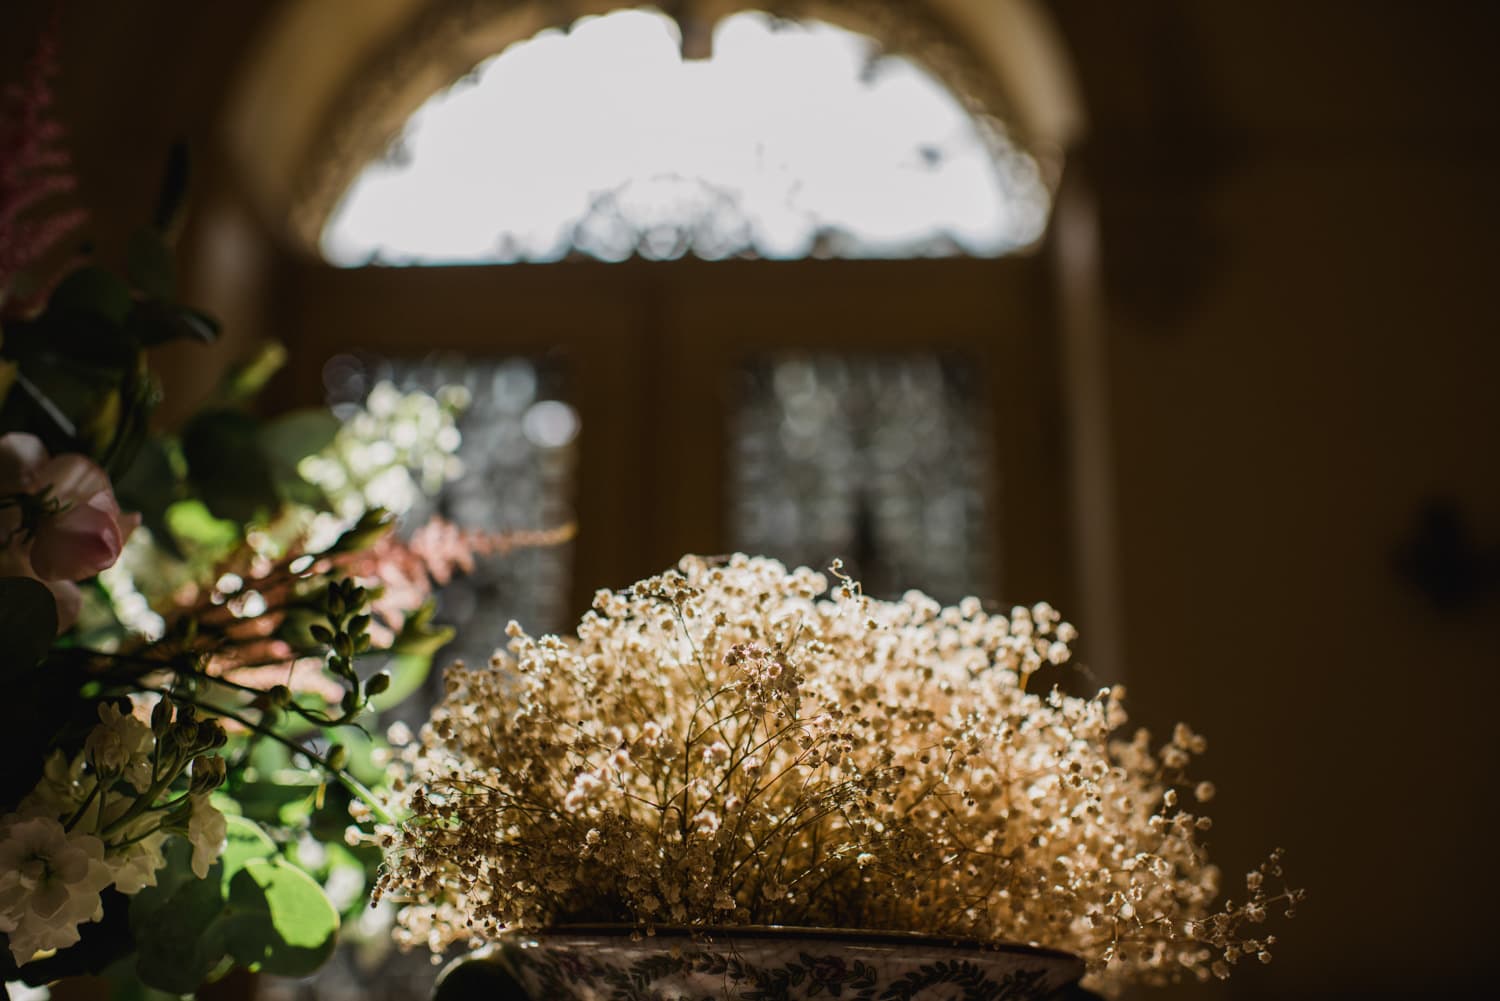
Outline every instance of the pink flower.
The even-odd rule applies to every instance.
[[[98,465],[78,453],[51,457],[40,440],[26,432],[0,435],[0,498],[28,496],[41,502],[40,512],[24,533],[23,504],[0,508],[0,576],[29,576],[47,584],[58,604],[59,630],[68,628],[76,620],[81,597],[73,582],[91,577],[114,564],[130,534],[140,521],[138,514],[121,514],[106,473]]]

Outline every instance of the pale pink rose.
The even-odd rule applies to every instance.
[[[115,563],[130,533],[140,523],[138,514],[121,515],[105,470],[80,454],[67,454],[49,460],[43,468],[42,480],[52,487],[52,497],[63,505],[59,512],[44,519],[35,532],[30,554],[32,565],[44,579],[79,580],[91,577]]]
[[[53,511],[42,516],[28,539],[18,536],[22,516],[16,507],[0,510],[0,542],[6,543],[0,551],[0,576],[30,576],[51,588],[58,605],[59,629],[66,629],[76,620],[81,596],[72,582],[89,578],[114,564],[130,534],[140,521],[138,514],[121,514],[105,470],[82,455],[70,454],[51,457],[40,440],[29,434],[16,432],[0,436],[0,495],[38,494],[45,490]]]

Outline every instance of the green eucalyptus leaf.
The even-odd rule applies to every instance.
[[[191,993],[216,969],[226,951],[223,934],[226,906],[223,890],[222,863],[213,864],[206,879],[198,879],[191,868],[191,846],[184,838],[170,838],[164,848],[165,866],[157,872],[157,885],[141,889],[131,900],[130,927],[137,946],[137,972],[143,982],[155,988],[177,994]]]
[[[129,285],[115,274],[94,265],[75,270],[56,287],[49,301],[49,311],[84,313],[100,317],[117,326],[123,323],[133,305]]]
[[[248,360],[232,369],[221,383],[217,394],[218,398],[230,403],[244,403],[255,397],[286,363],[287,353],[285,346],[278,342],[268,341],[259,345],[255,354]]]
[[[303,976],[315,971],[331,954],[336,944],[340,915],[314,879],[281,857],[270,859],[249,859],[229,883],[229,915],[224,924],[224,941],[236,961],[274,975]]]
[[[320,489],[304,479],[297,470],[300,461],[325,449],[334,439],[341,425],[340,421],[324,408],[310,408],[289,413],[266,423],[260,430],[261,447],[267,456],[279,491],[286,500],[317,508],[326,507],[326,499]]]
[[[127,275],[132,286],[152,299],[170,299],[175,295],[176,277],[172,254],[162,234],[154,229],[139,229],[131,235],[127,249]]]
[[[225,896],[229,894],[231,880],[252,859],[268,859],[278,854],[278,846],[255,822],[243,816],[226,814],[226,844],[220,859],[222,871],[221,884]]]
[[[167,511],[179,497],[181,485],[178,470],[167,443],[158,438],[146,437],[142,442],[134,460],[115,482],[115,493],[122,510],[139,512],[143,524],[151,533],[153,540],[179,560],[183,557],[175,536],[167,525]]]
[[[267,458],[261,450],[258,437],[259,423],[247,414],[233,410],[217,410],[201,414],[188,425],[182,436],[182,449],[188,465],[189,477],[206,506],[215,516],[243,524],[275,510],[280,503]]]
[[[266,423],[260,431],[262,445],[268,453],[294,466],[300,459],[319,452],[331,444],[341,426],[341,422],[328,410],[321,408],[309,408],[291,412]]]
[[[216,340],[222,328],[218,320],[206,313],[190,307],[178,306],[178,322],[186,330],[186,336],[204,343],[210,343]]]
[[[233,790],[233,795],[247,817],[267,823],[276,824],[285,823],[287,818],[284,812],[289,805],[310,801],[321,783],[315,782],[286,782],[255,781],[242,783]]]
[[[425,623],[416,624],[409,621],[404,623],[402,629],[389,648],[391,653],[403,656],[421,657],[430,659],[453,638],[454,630],[451,626],[442,625],[434,626]]]
[[[236,522],[215,517],[203,502],[191,499],[172,503],[164,513],[164,522],[180,544],[194,548],[204,554],[213,554],[232,547],[239,539],[240,527]]]
[[[129,470],[146,443],[150,430],[150,420],[161,397],[159,386],[146,367],[144,352],[139,355],[137,366],[126,374],[120,389],[120,406],[117,426],[107,447],[100,457],[100,461],[113,480],[117,480]]]
[[[218,323],[200,311],[159,299],[152,299],[135,304],[128,317],[125,328],[128,336],[143,346],[153,346],[177,340],[190,340],[209,344],[217,338],[219,331]]]
[[[0,646],[0,677],[8,681],[30,671],[46,654],[56,637],[58,621],[56,603],[50,590],[37,580],[27,577],[0,577],[0,636],[5,640]]]

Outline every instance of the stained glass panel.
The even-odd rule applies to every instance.
[[[418,498],[403,520],[412,528],[437,515],[465,528],[496,532],[539,531],[571,523],[578,416],[565,399],[562,369],[528,358],[484,359],[441,353],[417,360],[401,360],[351,353],[334,358],[325,366],[325,387],[335,412],[365,398],[371,387],[386,381],[402,391],[438,392],[446,387],[459,387],[468,400],[457,422],[462,439],[457,453],[464,473],[433,496]],[[458,638],[439,656],[438,664],[461,658],[471,663],[486,661],[493,650],[505,646],[505,625],[514,618],[533,631],[555,630],[565,625],[572,546],[523,548],[505,555],[479,558],[473,572],[453,579],[440,593],[438,620],[459,627]]]
[[[883,357],[822,354],[780,356],[753,362],[742,369],[740,403],[732,425],[731,519],[736,548],[771,555],[791,563],[823,567],[839,556],[872,594],[889,597],[915,586],[945,601],[994,592],[996,572],[992,557],[996,514],[992,487],[994,475],[985,399],[966,359],[926,353]]]

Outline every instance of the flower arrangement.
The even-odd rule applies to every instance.
[[[650,935],[658,924],[702,929],[777,924],[914,931],[983,940],[1037,942],[1084,958],[1097,987],[1225,975],[1241,957],[1269,961],[1275,937],[1258,929],[1275,906],[1290,914],[1302,891],[1279,887],[1279,853],[1247,877],[1245,898],[1215,908],[1221,880],[1200,842],[1213,785],[1188,777],[1205,740],[1182,725],[1157,749],[1145,732],[1117,737],[1126,719],[1119,687],[1085,697],[1031,689],[1038,671],[1068,661],[1075,630],[1046,604],[992,615],[974,598],[948,609],[915,591],[896,602],[873,600],[841,573],[830,597],[824,575],[738,554],[724,561],[694,558],[620,592],[600,591],[574,637],[531,636],[512,624],[512,643],[487,666],[451,668],[447,696],[409,753],[408,821],[383,830],[389,861],[376,892],[399,901],[403,941],[432,948],[576,922],[628,922]]]
[[[320,409],[260,420],[252,402],[284,354],[273,344],[225,378],[210,407],[170,433],[153,430],[151,417],[160,392],[147,364],[152,347],[174,339],[212,340],[218,329],[210,318],[176,301],[170,233],[185,163],[175,158],[156,218],[132,239],[124,276],[83,260],[46,272],[81,219],[54,201],[74,187],[50,108],[51,47],[45,40],[25,82],[6,93],[0,139],[0,271],[0,682],[0,980],[38,984],[85,972],[182,995],[239,965],[292,976],[311,972],[331,953],[342,916],[360,913],[379,852],[346,842],[346,829],[384,819],[385,746],[364,725],[419,686],[451,630],[434,626],[433,588],[471,566],[474,556],[562,540],[569,529],[523,535],[472,533],[438,520],[401,536],[392,530],[405,506],[458,474],[457,395],[403,394],[384,384],[345,422]]]

